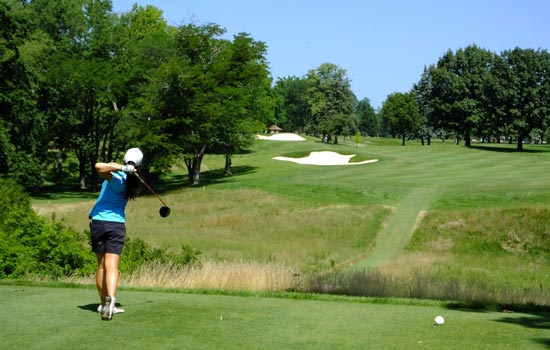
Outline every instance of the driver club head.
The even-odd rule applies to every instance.
[[[159,210],[159,212],[160,216],[164,218],[168,216],[169,216],[170,212],[170,208],[167,206],[162,206]]]

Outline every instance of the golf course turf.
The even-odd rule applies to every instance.
[[[96,311],[96,292],[92,289],[0,285],[0,322],[3,326],[2,344],[4,349],[96,349],[100,347],[137,350],[176,349],[427,349],[547,349],[550,344],[550,314],[533,314],[490,312],[477,312],[470,310],[452,310],[437,304],[416,305],[412,302],[400,304],[371,303],[363,298],[336,301],[247,296],[228,296],[122,290],[119,294],[122,307],[126,308],[126,313],[115,315],[112,321],[102,321]],[[447,322],[441,326],[435,325],[434,318],[442,314]]]
[[[550,170],[550,149],[544,145],[528,145],[526,152],[508,152],[506,144],[467,148],[440,141],[424,147],[412,142],[404,147],[394,140],[370,139],[359,145],[350,144],[330,145],[308,137],[305,142],[260,141],[251,152],[233,156],[233,177],[222,177],[223,157],[207,157],[204,161],[203,187],[160,192],[173,211],[168,219],[157,218],[158,202],[151,198],[142,198],[130,205],[129,233],[161,247],[190,244],[203,252],[202,259],[254,259],[253,248],[266,249],[256,257],[275,261],[286,258],[293,245],[306,250],[318,245],[320,250],[304,256],[315,269],[330,266],[330,259],[344,259],[331,250],[346,249],[335,244],[347,241],[340,231],[371,231],[362,246],[349,251],[365,258],[356,261],[355,267],[378,267],[403,255],[424,212],[436,211],[451,215],[485,209],[545,205],[550,199],[550,185],[545,176]],[[96,312],[97,292],[89,286],[68,288],[4,283],[0,288],[0,306],[5,312],[0,316],[7,336],[3,342],[9,349],[92,349],[107,341],[119,349],[492,349],[548,349],[550,345],[550,316],[543,306],[532,313],[493,311],[453,307],[453,302],[345,297],[308,296],[246,293],[242,295],[201,293],[183,289],[168,291],[158,287],[145,290],[122,286],[117,299],[127,311],[108,322],[102,322]],[[357,161],[379,159],[375,163],[347,166],[315,166],[273,160],[279,156],[297,158],[326,150],[347,154],[358,153]],[[70,212],[58,215],[76,228],[86,228],[85,213],[90,204],[70,206]],[[300,218],[318,213],[317,220],[328,218],[329,227],[317,227]],[[547,289],[548,275],[541,269],[533,283]],[[488,268],[478,262],[494,259],[482,251],[473,263],[476,269]],[[513,255],[515,263],[524,261],[528,267],[538,260],[529,256]],[[45,200],[34,203],[41,211],[55,207]],[[329,238],[308,245],[308,237],[316,235]],[[445,325],[434,326],[434,318],[439,315],[445,318]],[[358,225],[361,219],[369,220],[366,227]],[[284,208],[274,208],[272,203],[283,203]],[[357,211],[377,214],[363,217]],[[289,260],[284,262],[299,265],[302,261]],[[508,270],[518,266],[496,266]],[[251,224],[243,218],[252,214]],[[292,208],[301,211],[292,217]],[[289,220],[298,227],[293,232]],[[353,224],[336,221],[345,218]],[[452,222],[437,227],[452,227]],[[177,200],[185,194],[186,201]],[[331,242],[333,236],[342,238]]]

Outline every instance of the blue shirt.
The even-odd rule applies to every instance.
[[[123,172],[112,172],[112,176],[111,180],[104,180],[100,194],[90,214],[91,219],[96,220],[125,223],[125,208],[128,201],[125,197],[126,185],[126,178],[127,174]]]

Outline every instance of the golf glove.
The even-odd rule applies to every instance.
[[[129,164],[122,166],[122,171],[126,173],[134,173],[135,171],[135,167],[133,165]]]

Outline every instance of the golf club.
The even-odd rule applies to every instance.
[[[164,218],[168,216],[170,213],[170,209],[166,204],[160,197],[137,173],[133,173],[147,189],[154,195],[158,198],[163,205],[160,209],[159,212],[160,216]]]

